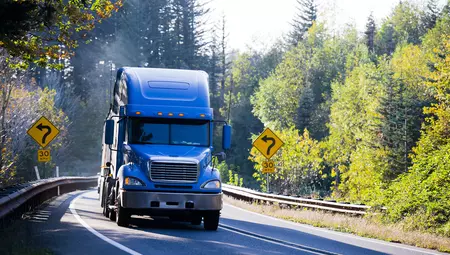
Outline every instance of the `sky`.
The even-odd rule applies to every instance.
[[[253,48],[262,48],[269,45],[283,34],[288,32],[291,27],[289,23],[295,15],[296,11],[296,0],[213,0],[208,4],[212,10],[211,15],[212,19],[218,19],[224,14],[226,18],[226,24],[229,35],[228,39],[228,43],[231,48],[243,51],[249,46]],[[372,11],[378,24],[380,24],[383,18],[389,15],[393,8],[400,0],[317,0],[319,12],[319,19],[326,17],[327,20],[333,20],[332,25],[335,25],[338,29],[348,23],[356,24],[359,31],[363,31],[368,17]],[[415,2],[423,4],[421,0],[412,0]],[[447,0],[438,0],[443,5]]]

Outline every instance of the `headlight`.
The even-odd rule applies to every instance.
[[[208,182],[203,185],[202,184],[202,188],[207,189],[220,189],[221,187],[221,182],[218,180],[213,180]]]
[[[126,177],[125,180],[125,185],[132,186],[145,186],[145,184],[140,180],[136,178],[132,177]]]

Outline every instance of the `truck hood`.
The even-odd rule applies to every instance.
[[[128,145],[133,153],[142,160],[146,160],[160,158],[167,158],[175,160],[181,160],[184,158],[194,159],[199,162],[211,153],[211,149],[207,147],[188,146],[182,145],[158,145],[150,144],[146,145],[138,144],[132,144]]]

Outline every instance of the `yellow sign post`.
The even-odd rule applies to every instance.
[[[38,161],[41,162],[46,162],[50,161],[51,157],[50,154],[50,150],[38,150]]]
[[[274,173],[275,171],[275,165],[274,161],[270,160],[266,160],[268,161],[263,162],[262,167],[263,165],[262,173],[265,174]]]
[[[42,148],[45,148],[51,141],[57,137],[60,131],[46,118],[45,117],[41,117],[38,121],[35,122],[32,126],[27,132]]]
[[[275,167],[274,161],[270,160],[273,156],[281,147],[284,144],[282,140],[276,136],[274,132],[267,127],[259,136],[254,142],[253,145],[267,160],[263,164],[262,174],[267,174],[267,192],[269,192],[269,173],[275,173]]]
[[[259,137],[254,141],[253,146],[257,149],[268,159],[270,159],[281,147],[284,144],[282,140],[276,136],[274,132],[268,128],[266,128],[263,133],[261,133]]]

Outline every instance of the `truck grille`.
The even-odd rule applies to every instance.
[[[150,176],[153,181],[168,182],[196,182],[198,175],[198,169],[197,164],[193,163],[156,162],[151,162],[150,169]]]

